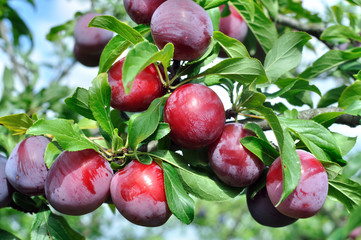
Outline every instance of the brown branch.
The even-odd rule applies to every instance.
[[[7,31],[4,21],[0,21],[0,34],[5,42],[5,46],[0,46],[3,51],[8,54],[13,65],[13,68],[15,72],[18,76],[24,85],[25,86],[27,86],[29,84],[29,80],[27,76],[24,74],[22,72],[20,68],[21,68],[21,64],[17,61],[12,44],[8,38],[7,35]]]
[[[306,32],[311,35],[315,37],[321,41],[327,46],[330,48],[332,48],[331,44],[325,41],[320,39],[321,35],[326,28],[324,24],[312,24],[304,23],[294,18],[285,15],[279,14],[277,17],[277,24],[278,24],[292,28],[297,30],[300,31]]]
[[[299,112],[298,119],[302,119],[309,120],[318,115],[323,113],[336,112],[341,112],[345,111],[341,108],[333,107],[329,107],[325,108],[322,108],[305,110]],[[351,127],[355,127],[359,125],[360,125],[361,116],[355,116],[348,114],[343,114],[336,119],[334,123],[336,123],[346,125]],[[252,119],[248,118],[239,121],[237,121],[243,124],[245,124],[251,122],[253,122],[259,125],[264,131],[271,130],[271,128],[267,121],[262,119]]]

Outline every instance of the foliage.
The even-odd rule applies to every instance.
[[[319,229],[312,229],[313,236],[307,234],[301,236],[310,239],[345,237],[360,224],[361,188],[358,169],[359,163],[354,159],[348,161],[348,154],[357,141],[339,133],[331,131],[334,122],[349,126],[359,125],[361,116],[361,37],[359,36],[361,15],[359,14],[361,4],[358,1],[351,1],[331,7],[329,15],[324,19],[302,7],[302,1],[270,0],[199,0],[196,2],[209,12],[213,23],[219,22],[220,14],[217,7],[225,3],[233,5],[247,23],[249,30],[246,40],[242,43],[225,35],[219,31],[214,31],[210,48],[199,58],[189,62],[173,60],[174,44],[168,44],[163,49],[158,49],[151,37],[149,25],[136,26],[124,17],[124,11],[114,12],[110,15],[95,17],[88,26],[111,30],[115,35],[105,48],[100,59],[98,76],[95,76],[89,88],[71,89],[60,82],[75,62],[66,63],[65,58],[73,58],[68,48],[68,56],[60,60],[65,70],[59,74],[59,78],[49,83],[49,86],[36,90],[40,64],[29,62],[29,55],[19,45],[19,36],[25,36],[32,44],[33,38],[27,26],[7,1],[0,2],[1,49],[10,57],[12,67],[6,67],[3,72],[4,85],[0,102],[0,124],[7,128],[1,128],[0,149],[8,156],[15,144],[27,135],[44,135],[52,137],[52,145],[47,148],[45,160],[49,168],[60,151],[96,150],[112,164],[114,172],[135,157],[146,165],[154,158],[164,169],[166,197],[173,215],[184,223],[196,226],[202,236],[212,238],[209,228],[214,225],[224,225],[216,237],[227,239],[240,236],[246,239],[254,237],[254,233],[245,226],[252,225],[246,222],[244,227],[238,227],[247,213],[245,212],[244,189],[227,186],[219,181],[211,170],[199,149],[191,152],[171,145],[169,137],[170,127],[163,121],[163,108],[170,93],[185,83],[202,83],[208,86],[223,87],[232,106],[227,110],[235,120],[247,124],[246,127],[256,133],[256,136],[242,139],[242,145],[259,157],[269,167],[274,159],[281,155],[284,179],[282,202],[296,187],[300,178],[300,163],[295,149],[307,149],[321,161],[329,176],[329,198],[338,202],[328,201],[320,215],[308,220],[301,220],[290,227],[285,236],[292,236],[292,231],[305,225],[317,225]],[[136,75],[151,63],[169,72],[162,81],[169,94],[154,100],[146,111],[140,113],[119,112],[110,106],[111,90],[107,72],[119,56],[128,51],[123,67],[124,89],[128,94]],[[61,216],[49,209],[46,199],[39,197],[25,198],[27,203],[19,200],[25,199],[18,196],[17,208],[29,212],[28,204],[34,202],[31,239],[84,239],[74,228],[84,234],[78,227],[68,223],[73,221],[71,217]],[[64,40],[71,36],[78,13],[74,19],[50,30],[47,38],[55,43],[64,43]],[[306,51],[315,51],[320,45],[328,49],[304,69],[300,65]],[[337,78],[337,84],[325,92],[318,83],[330,76]],[[8,238],[15,229],[8,225],[0,225],[0,235]],[[6,216],[15,216],[18,221],[30,222],[29,215],[19,221],[19,214],[12,210],[1,209]],[[262,131],[271,130],[275,137],[274,143]],[[104,1],[96,1],[100,11],[112,12],[104,8]],[[229,57],[225,59],[217,58],[221,47]],[[157,143],[157,150],[142,150],[153,142]],[[332,210],[336,206],[351,213],[337,212],[334,216]],[[11,34],[7,30],[3,20],[11,21]],[[282,230],[272,232],[274,238],[280,239]],[[24,239],[29,237],[28,233],[18,232]],[[342,225],[346,225],[332,234],[331,232]],[[350,122],[345,116],[352,118],[356,124]],[[217,203],[225,200],[231,204]],[[19,79],[22,85],[19,88],[17,82]],[[121,9],[122,3],[115,3]],[[27,1],[35,6],[33,1]]]

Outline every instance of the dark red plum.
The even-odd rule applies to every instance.
[[[254,220],[258,222],[259,224],[270,227],[283,227],[291,224],[297,221],[297,219],[289,217],[279,212],[274,206],[269,198],[266,186],[262,188],[252,198],[251,194],[256,188],[258,181],[256,183],[249,186],[247,189],[246,197],[247,201],[247,205],[250,213]]]
[[[220,18],[219,27],[219,31],[230,37],[234,38],[242,42],[245,38],[247,34],[248,30],[248,27],[246,23],[242,17],[232,5],[229,5],[230,12],[232,12],[228,16]],[[223,5],[219,7],[222,12],[225,6]]]
[[[124,6],[127,13],[133,21],[137,23],[138,24],[148,24],[151,22],[151,18],[154,12],[162,3],[166,1],[167,0],[123,0]]]
[[[179,60],[191,61],[201,56],[207,49],[211,42],[211,38],[213,33],[213,26],[210,17],[204,9],[192,0],[169,0],[161,4],[154,13],[151,20],[151,31],[155,44],[161,49],[168,43],[172,43],[174,46],[174,59]]]
[[[18,143],[11,153],[8,160],[6,164],[5,171],[7,179],[14,188],[21,193],[32,196],[35,195],[42,195],[44,192],[44,185],[48,170],[45,164],[44,155],[45,151],[50,140],[43,136],[32,136],[25,139]]]
[[[93,150],[88,149],[86,150],[71,152],[63,151],[57,158],[51,167],[47,176],[45,186],[45,193],[50,205],[56,210],[61,213],[69,215],[82,215],[93,211],[99,207],[108,198],[110,189],[110,184],[113,174],[111,167],[107,160],[103,158],[100,154]]]
[[[249,136],[254,136],[255,134],[248,130],[244,129],[242,124],[236,123],[230,123],[225,125],[221,136],[217,141],[211,144],[208,149],[208,157],[211,167],[217,176],[225,183],[234,187],[244,187],[253,183],[258,179],[264,168],[263,162],[255,155],[248,150],[240,143],[240,139]]]
[[[149,165],[142,164],[135,159],[124,168],[118,171],[113,177],[110,188],[112,200],[118,210],[126,219],[135,224],[143,226],[152,227],[163,225],[168,220],[171,215],[171,211],[169,209],[165,193],[163,170],[154,161]]]
[[[164,109],[164,121],[168,123],[171,129],[170,136],[175,143],[183,147],[192,149],[204,147],[216,141],[221,134],[223,130],[225,122],[225,113],[223,103],[215,92],[208,87],[200,84],[185,84],[174,91],[167,100]]]
[[[123,84],[122,75],[122,69],[125,59],[125,57],[114,64],[110,69],[108,73],[108,80],[111,87],[111,105],[112,107],[121,111],[136,112],[142,111],[146,110],[154,99],[160,97],[164,95],[166,91],[162,83],[159,75],[155,65],[153,64],[149,65],[136,76],[133,82],[130,93],[128,94],[125,93]],[[164,71],[159,69],[163,76],[164,79]]]
[[[113,35],[112,32],[104,29],[93,27],[88,27],[89,22],[95,17],[101,15],[97,13],[87,13],[80,17],[75,25],[74,34],[75,43],[74,48],[74,56],[78,61],[86,66],[90,66],[91,67],[99,65],[99,60],[102,52],[107,43],[109,42]]]
[[[294,191],[280,204],[277,206],[277,210],[283,214],[295,218],[307,218],[316,214],[323,206],[328,193],[328,181],[327,174],[322,164],[312,154],[302,150],[297,150],[297,154],[299,155],[301,164],[301,177],[298,185]],[[267,175],[267,182],[266,180],[267,191],[271,201],[275,207],[281,198],[283,187],[282,165],[280,156],[272,164]]]
[[[86,50],[81,49],[76,43],[73,50],[74,56],[77,60],[79,62],[85,66],[91,67],[95,67],[99,65],[100,58],[101,56],[101,52],[97,52],[93,53]]]
[[[8,181],[5,174],[5,169],[7,158],[1,155],[0,156],[0,208],[6,207],[10,205],[12,198],[12,194],[13,190]]]

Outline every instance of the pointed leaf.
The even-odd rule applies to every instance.
[[[168,205],[173,214],[180,220],[185,224],[189,224],[193,221],[194,217],[194,208],[195,208],[193,199],[188,195],[180,181],[177,173],[173,167],[169,163],[163,162],[165,189],[167,200]]]
[[[95,120],[95,119],[91,110],[90,111],[89,102],[89,97],[88,90],[78,87],[72,96],[65,99],[65,102],[69,108],[81,115],[89,119],[91,119]]]
[[[20,114],[7,115],[7,116],[0,117],[0,124],[13,131],[17,134],[25,134],[28,129],[29,128],[33,125],[33,121],[28,115],[24,113],[20,113]]]

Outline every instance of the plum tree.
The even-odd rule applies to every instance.
[[[11,153],[7,162],[6,161],[5,173],[8,180],[13,187],[18,191],[24,194],[29,195],[42,195],[44,192],[44,187],[45,181],[48,171],[44,159],[44,155],[46,148],[50,141],[51,140],[43,136],[32,136],[25,139],[18,143]]]
[[[208,157],[210,165],[213,170],[220,179],[227,184],[234,187],[244,187],[253,183],[258,179],[264,168],[263,162],[256,156],[248,150],[240,143],[240,139],[249,136],[254,136],[255,134],[249,130],[245,129],[242,124],[236,123],[229,123],[224,126],[222,134],[217,140],[208,147]]]
[[[213,33],[213,26],[209,16],[205,10],[192,0],[169,0],[161,4],[154,13],[151,20],[151,33],[156,45],[161,49],[168,43],[172,43],[174,46],[174,59],[179,60],[191,61],[201,56],[207,49],[210,44]]]
[[[51,206],[59,212],[70,215],[82,215],[93,211],[99,207],[109,196],[109,192],[110,184],[113,174],[110,164],[97,152],[91,149],[72,152],[64,151],[57,157],[50,169],[45,182],[45,194]]]
[[[77,60],[84,65],[89,67],[98,66],[100,57],[103,50],[106,45],[113,36],[113,32],[100,28],[88,27],[89,22],[95,17],[101,15],[97,13],[87,13],[80,17],[77,22],[74,29],[74,38],[75,42],[74,47],[74,55]]]
[[[108,80],[111,87],[111,105],[112,107],[121,111],[136,112],[143,111],[147,109],[152,101],[156,98],[160,97],[165,94],[166,90],[163,86],[161,79],[156,66],[152,64],[148,66],[137,75],[134,80],[129,94],[126,94],[124,89],[122,77],[122,69],[125,59],[126,58],[122,58],[113,65],[108,72]],[[159,68],[159,71],[162,75],[163,80],[164,78],[164,71]]]
[[[219,31],[230,37],[234,38],[242,42],[245,38],[247,36],[248,28],[247,24],[242,17],[235,8],[231,5],[229,5],[230,14],[228,16],[222,17],[220,18],[219,25]],[[221,12],[224,10],[225,6],[226,5],[222,5],[219,7]]]
[[[274,206],[269,198],[266,186],[264,186],[259,190],[252,196],[252,195],[257,189],[257,187],[262,183],[260,182],[266,179],[259,178],[255,183],[247,187],[246,197],[248,210],[255,221],[262,225],[272,227],[283,227],[291,224],[297,221],[297,218],[292,218],[285,215],[279,212]]]
[[[151,18],[154,12],[162,3],[166,1],[167,0],[124,0],[123,3],[124,3],[124,7],[127,13],[132,20],[138,24],[149,24],[151,20]]]
[[[10,205],[12,193],[12,188],[7,179],[5,173],[5,169],[7,158],[2,155],[0,155],[0,208],[6,207]]]
[[[110,189],[112,200],[119,212],[129,221],[137,225],[153,227],[162,225],[168,220],[171,215],[167,202],[165,192],[163,170],[154,161],[149,165],[142,164],[136,160],[133,160],[125,167],[117,172],[112,179]]]
[[[192,149],[204,147],[215,141],[221,134],[223,130],[225,122],[225,113],[223,103],[215,92],[208,87],[200,84],[192,84],[186,84],[176,89],[167,100],[164,109],[164,121],[168,123],[171,129],[170,136],[175,143],[183,147]]]
[[[328,193],[328,178],[325,169],[318,159],[310,153],[302,150],[297,150],[297,153],[300,159],[301,165],[301,177],[297,187],[291,194],[275,208],[283,214],[295,218],[307,218],[316,214],[323,206]],[[266,185],[268,194],[273,205],[277,205],[282,196],[283,187],[282,164],[280,156],[272,164],[268,172]]]

